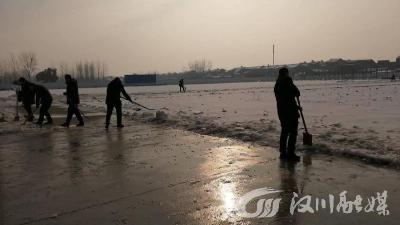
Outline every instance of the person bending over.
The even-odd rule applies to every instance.
[[[39,108],[40,105],[39,113],[39,117],[37,123],[38,125],[42,125],[44,120],[45,116],[47,121],[45,124],[50,124],[54,123],[49,112],[52,102],[52,97],[48,89],[41,85],[35,84],[35,88],[36,102],[36,108]]]
[[[116,109],[117,119],[117,127],[120,128],[124,127],[122,123],[122,104],[120,98],[121,98],[120,94],[122,93],[123,95],[127,100],[132,102],[131,97],[127,94],[121,81],[120,78],[117,77],[110,82],[107,87],[107,97],[106,95],[107,112],[105,126],[106,129],[108,129],[110,123],[110,119],[114,108]]]
[[[25,110],[27,113],[26,120],[30,122],[32,122],[34,118],[33,112],[32,109],[32,104],[34,104],[35,100],[35,93],[34,88],[35,90],[35,85],[32,83],[26,80],[25,78],[21,77],[16,83],[20,85],[21,89],[18,94],[18,101],[21,101]]]

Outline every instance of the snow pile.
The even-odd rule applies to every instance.
[[[144,112],[141,114],[141,118],[146,119],[154,118],[154,114],[150,112]]]
[[[156,120],[161,121],[159,122],[163,122],[167,121],[168,117],[168,114],[163,111],[157,111],[156,114]]]

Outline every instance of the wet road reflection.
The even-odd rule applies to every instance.
[[[86,224],[87,220],[94,224],[249,224],[288,224],[293,225],[322,224],[351,224],[355,221],[360,221],[364,224],[395,224],[398,206],[399,198],[397,184],[400,175],[396,172],[321,155],[308,155],[303,153],[303,161],[295,164],[280,161],[276,152],[272,148],[256,146],[215,137],[203,136],[177,130],[169,130],[141,124],[134,124],[134,126],[124,128],[123,132],[113,128],[110,132],[93,128],[60,130],[44,135],[25,134],[11,135],[15,140],[2,146],[0,170],[0,212],[0,224],[39,224],[43,225],[66,224]],[[390,192],[390,205],[394,217],[380,217],[373,214],[368,218],[361,214],[347,215],[332,215],[323,212],[314,214],[290,213],[290,208],[293,192],[303,195],[323,196],[343,190],[351,190],[357,193],[368,194],[382,190],[382,186]],[[284,192],[256,197],[249,201],[247,207],[249,213],[256,213],[259,200],[273,198],[281,198],[279,210],[273,217],[259,218],[244,218],[238,211],[238,202],[247,192],[267,187]],[[371,176],[377,181],[371,183]]]
[[[222,215],[222,220],[226,220],[235,216],[236,204],[237,197],[235,193],[236,187],[235,183],[220,183],[219,188],[219,193],[222,203],[223,210],[224,212]]]
[[[283,161],[281,160],[279,164],[280,183],[280,187],[279,189],[283,191],[278,195],[282,199],[280,205],[280,209],[278,212],[274,221],[278,224],[284,225],[289,224],[293,225],[298,224],[297,214],[292,215],[290,212],[291,202],[292,204],[293,193],[296,193],[300,195],[304,194],[304,190],[307,180],[308,176],[308,172],[312,163],[311,153],[305,152],[303,155],[303,163],[298,163]],[[303,166],[303,170],[299,172],[299,167]],[[302,172],[302,174],[299,173]]]
[[[67,153],[68,154],[67,161],[69,168],[69,172],[70,178],[73,183],[77,183],[80,181],[79,176],[80,176],[82,171],[81,146],[81,137],[72,131],[68,130],[67,132],[66,130],[66,137],[68,146]]]
[[[261,185],[253,188],[270,187],[284,191],[274,196],[281,199],[279,210],[277,214],[271,218],[253,218],[249,221],[257,220],[274,224],[298,224],[298,214],[290,214],[290,208],[292,201],[293,193],[303,194],[307,183],[309,171],[312,165],[312,154],[304,153],[302,163],[293,163],[276,159],[276,163],[272,164],[258,161],[258,155],[254,154],[254,149],[247,147],[229,145],[231,146],[222,146],[211,150],[212,156],[207,158],[201,168],[201,172],[206,175],[211,177],[216,175],[220,175],[218,179],[214,182],[214,187],[217,189],[213,197],[215,200],[220,202],[219,209],[219,220],[229,222],[236,222],[244,220],[238,214],[238,199],[245,193],[252,190],[247,188],[247,180],[254,180]],[[254,167],[261,168],[264,165],[263,171],[254,171],[253,174],[266,173],[270,175],[261,179],[249,172],[244,176],[249,167]],[[250,202],[248,206],[249,212],[255,212],[256,203],[261,197]],[[278,183],[272,181],[278,178]],[[218,174],[214,173],[219,170]]]
[[[279,189],[283,191],[278,195],[281,199],[280,207],[276,217],[277,224],[296,224],[296,215],[290,215],[290,208],[291,202],[294,192],[298,194],[298,187],[296,171],[296,163],[291,162],[281,161],[279,164],[279,170],[281,179],[280,182],[280,187]]]
[[[3,203],[2,199],[6,198],[5,197],[4,195],[5,191],[3,185],[3,184],[4,183],[0,182],[0,224],[5,224],[5,221],[4,216],[5,218],[4,211]],[[0,181],[4,180],[3,179],[2,171],[0,168]],[[2,157],[1,151],[0,153],[0,163],[3,160]]]
[[[200,168],[202,174],[208,177],[220,177],[214,183],[216,190],[213,197],[218,202],[220,202],[218,210],[219,212],[219,220],[224,221],[234,222],[240,219],[237,215],[237,203],[239,196],[237,195],[239,186],[241,186],[240,179],[237,175],[237,173],[242,171],[242,169],[257,162],[257,158],[253,155],[251,148],[238,145],[224,145],[209,150],[210,155]]]

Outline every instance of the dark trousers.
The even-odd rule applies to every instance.
[[[79,123],[83,123],[83,119],[77,105],[75,104],[69,104],[68,109],[68,111],[66,120],[66,124],[68,124],[69,125],[73,115],[75,114],[76,117],[79,122]]]
[[[121,101],[117,101],[119,102],[108,103],[107,106],[106,125],[110,124],[110,119],[114,108],[115,106],[117,117],[117,125],[122,125],[122,105]]]
[[[184,85],[179,85],[180,89],[179,91],[182,92],[182,91],[185,92],[186,91],[186,87],[185,89]]]
[[[27,119],[28,121],[32,121],[33,119],[33,115],[32,108],[30,103],[23,103],[23,106],[27,113],[28,114]]]
[[[294,154],[296,147],[297,133],[298,135],[297,129],[298,131],[298,118],[290,118],[288,119],[281,119],[281,126],[280,145],[280,151],[281,153]]]
[[[47,101],[49,102],[43,102],[41,103],[39,117],[37,122],[39,123],[43,123],[44,118],[46,115],[47,122],[52,122],[52,120],[51,116],[49,112],[50,106],[51,108],[52,101]]]

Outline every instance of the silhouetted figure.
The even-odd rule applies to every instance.
[[[34,104],[35,97],[35,93],[34,88],[35,90],[35,85],[32,83],[26,80],[25,78],[21,77],[18,81],[17,83],[21,85],[21,90],[22,91],[18,92],[18,101],[22,102],[23,104],[23,106],[27,113],[26,120],[31,122],[34,118],[32,108],[32,104]]]
[[[184,79],[180,79],[179,82],[179,92],[183,92],[181,91],[186,92],[186,89],[184,85]]]
[[[107,87],[107,93],[106,100],[107,108],[106,123],[105,127],[108,128],[110,123],[110,120],[114,107],[116,108],[117,118],[117,127],[120,128],[124,127],[122,124],[122,110],[121,106],[122,104],[120,98],[120,94],[122,93],[123,95],[127,100],[132,102],[131,98],[126,92],[120,79],[120,78],[117,77],[110,82]]]
[[[299,112],[298,113],[299,108],[296,102],[296,97],[300,97],[300,93],[298,89],[294,84],[287,68],[281,68],[279,71],[279,75],[274,88],[274,91],[277,103],[277,107],[278,115],[281,125],[280,148],[280,159],[286,159],[295,161],[299,161],[300,157],[295,154],[295,148],[297,135]]]
[[[39,117],[37,123],[37,124],[42,126],[45,116],[47,121],[46,124],[50,124],[54,123],[49,112],[52,102],[52,97],[48,89],[41,85],[35,84],[36,107],[38,109],[40,105],[39,113]]]
[[[396,79],[396,77],[394,73],[391,78],[391,81],[395,81]]]
[[[70,76],[72,75],[66,74],[65,77],[65,81],[67,86],[66,88],[66,92],[63,94],[67,96],[68,111],[66,121],[66,122],[62,124],[62,126],[67,127],[69,127],[71,119],[74,114],[79,122],[76,126],[84,126],[84,122],[79,109],[78,104],[80,103],[78,87],[77,81]]]

